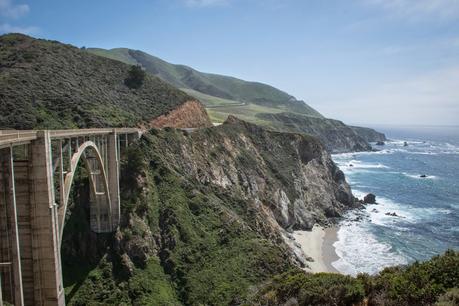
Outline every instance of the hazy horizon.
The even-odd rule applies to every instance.
[[[175,0],[139,1],[134,5],[125,2],[81,1],[76,4],[54,0],[44,3],[28,0],[0,0],[0,33],[20,32],[37,37],[56,40],[78,46],[109,48],[123,47],[141,50],[173,63],[188,65],[200,71],[226,75],[269,84],[305,101],[326,116],[352,124],[367,125],[383,124],[402,125],[457,125],[459,114],[459,92],[456,88],[459,81],[459,1],[455,0],[380,0],[324,1],[274,0]]]

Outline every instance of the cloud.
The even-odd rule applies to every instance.
[[[0,15],[4,16],[5,17],[15,19],[19,18],[28,14],[30,10],[29,6],[26,4],[16,4],[18,5],[13,4],[11,0],[0,0]]]
[[[0,0],[0,16],[9,19],[18,19],[27,15],[30,11],[30,7],[26,4],[14,4],[12,0]],[[30,35],[35,34],[39,32],[39,28],[34,26],[19,26],[6,22],[1,24],[0,25],[0,34],[9,33],[21,33]]]
[[[417,21],[429,18],[454,19],[459,19],[459,0],[362,0],[365,4],[372,6],[381,7],[395,17],[403,18],[407,18],[411,21]]]
[[[330,101],[330,105],[324,105],[323,109],[327,115],[334,116],[349,122],[358,123],[395,124],[417,124],[450,125],[457,124],[459,116],[459,93],[456,88],[459,83],[459,66],[441,69],[420,75],[416,75],[402,80],[375,85],[360,90],[351,94],[346,98],[341,99],[339,105]]]
[[[229,0],[185,0],[185,4],[188,6],[193,7],[205,7],[212,6],[225,5],[229,3],[231,1]]]
[[[9,33],[21,33],[29,35],[36,34],[39,32],[39,28],[34,26],[28,26],[24,27],[11,25],[7,23],[3,24],[0,24],[0,34]]]

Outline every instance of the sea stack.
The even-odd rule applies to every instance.
[[[363,202],[365,204],[376,204],[376,196],[374,194],[370,193],[371,194],[368,194],[364,197]]]

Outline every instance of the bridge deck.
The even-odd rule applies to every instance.
[[[65,138],[78,137],[110,134],[114,131],[118,134],[138,134],[142,131],[135,128],[100,128],[98,129],[79,129],[57,130],[50,130],[50,135],[51,139],[60,139]],[[13,146],[21,145],[37,139],[38,130],[0,130],[0,149],[8,147],[12,145]]]

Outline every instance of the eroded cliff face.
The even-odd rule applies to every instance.
[[[196,128],[211,127],[212,123],[210,120],[204,107],[199,101],[194,100],[190,100],[180,105],[166,114],[157,117],[149,122],[148,128],[162,128],[166,127],[183,128]]]
[[[241,195],[248,201],[254,202],[255,206],[268,211],[272,218],[284,229],[310,229],[316,223],[328,223],[330,218],[340,216],[346,208],[353,205],[353,197],[341,171],[337,168],[324,148],[316,138],[296,134],[272,132],[239,120],[234,117],[230,117],[223,125],[209,130],[199,131],[186,135],[175,135],[176,141],[171,143],[166,135],[157,139],[164,142],[157,147],[167,159],[172,167],[185,176],[196,180],[203,184],[211,184],[229,192]]]
[[[108,304],[112,302],[143,305],[237,305],[242,304],[252,287],[261,284],[274,275],[305,264],[304,254],[299,253],[288,239],[288,231],[292,229],[310,229],[315,223],[326,224],[354,205],[354,200],[343,174],[335,165],[321,143],[315,138],[299,134],[272,132],[231,117],[220,127],[198,129],[192,132],[171,128],[153,129],[143,135],[139,143],[129,147],[121,174],[122,221],[119,229],[97,267],[88,273],[88,277],[78,283],[72,297],[67,300],[69,305],[90,301]],[[108,291],[114,293],[108,296],[101,294]]]

